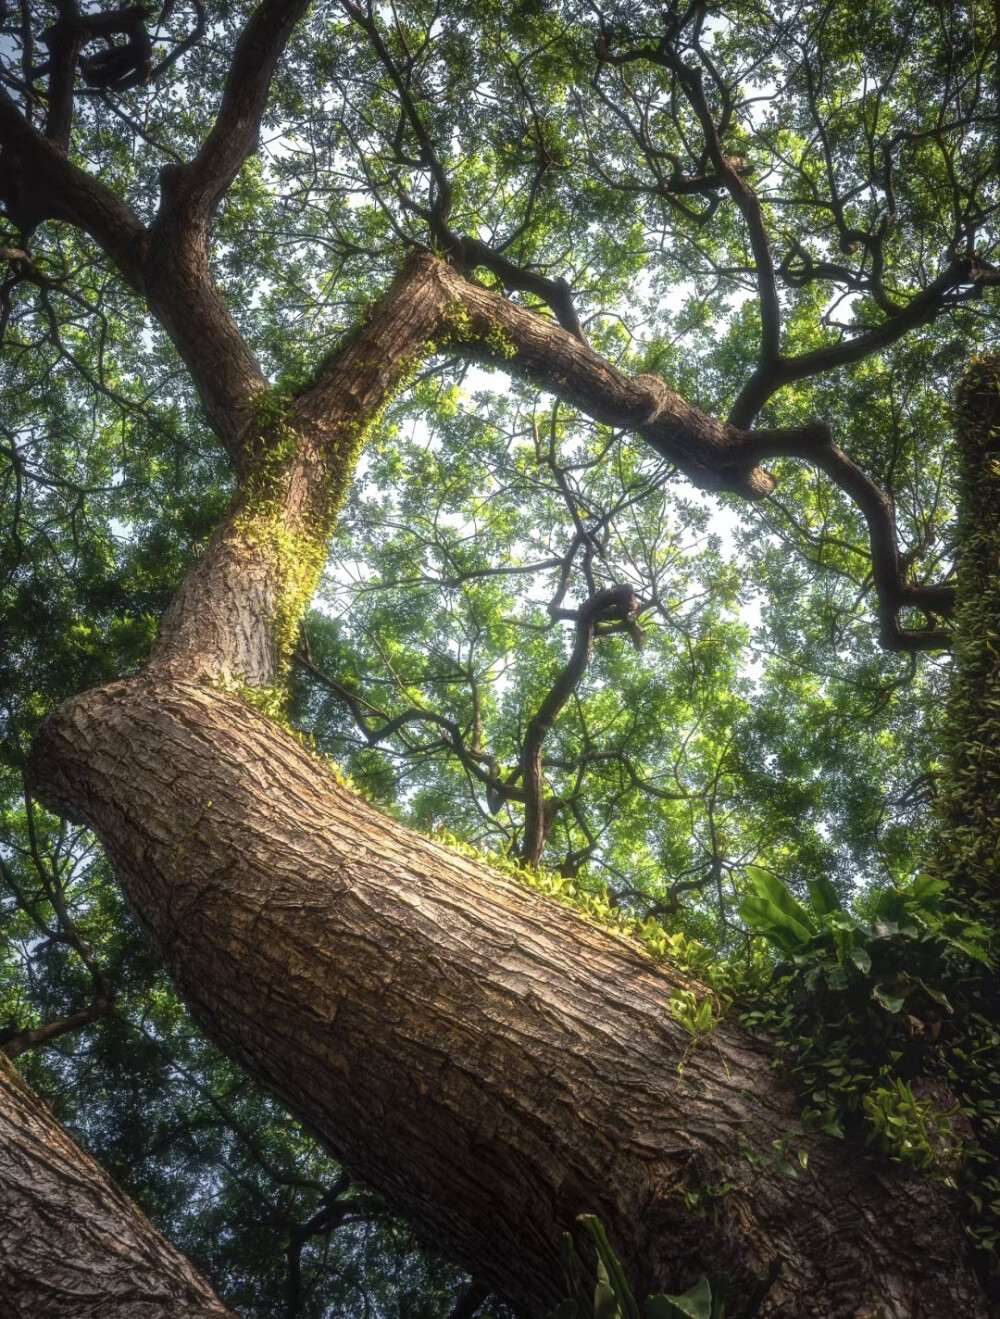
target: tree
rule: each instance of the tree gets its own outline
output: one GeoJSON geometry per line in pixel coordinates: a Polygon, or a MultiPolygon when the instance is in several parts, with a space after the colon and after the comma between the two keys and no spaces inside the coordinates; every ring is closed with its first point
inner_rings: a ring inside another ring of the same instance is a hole
{"type": "MultiPolygon", "coordinates": [[[[292,714],[319,707],[327,737],[354,751],[352,768],[427,825],[463,775],[473,790],[456,818],[502,843],[530,878],[542,860],[587,889],[589,873],[638,914],[674,920],[663,939],[684,950],[698,934],[730,953],[742,946],[750,864],[803,880],[828,879],[831,821],[847,820],[843,897],[856,881],[858,857],[873,849],[864,783],[882,757],[920,765],[877,847],[885,878],[901,880],[921,843],[905,816],[935,774],[932,729],[919,720],[940,689],[933,664],[916,658],[950,643],[950,496],[934,385],[989,334],[997,161],[994,17],[976,7],[194,4],[193,13],[59,6],[45,29],[27,9],[3,16],[11,52],[0,97],[0,188],[9,237],[4,289],[11,615],[35,566],[69,570],[43,587],[53,621],[22,618],[23,637],[58,625],[58,653],[74,661],[39,685],[47,701],[8,704],[8,744],[67,694],[36,732],[27,766],[30,798],[95,832],[159,958],[220,1047],[287,1105],[424,1235],[529,1315],[559,1297],[558,1240],[578,1214],[595,1211],[638,1290],[686,1286],[699,1272],[724,1269],[740,1305],[785,1260],[766,1302],[774,1315],[931,1314],[984,1304],[952,1187],[876,1164],[859,1145],[802,1126],[767,1046],[731,1014],[709,1033],[684,1009],[702,996],[698,956],[656,964],[625,939],[532,892],[516,878],[411,831],[354,794],[274,718],[295,655],[292,714]],[[704,490],[761,503],[742,533],[765,582],[786,575],[782,614],[763,634],[779,649],[760,690],[779,685],[790,709],[771,708],[734,733],[740,691],[725,695],[742,634],[720,617],[734,578],[713,549],[674,575],[662,523],[675,475],[704,490]],[[442,645],[427,671],[428,701],[406,651],[428,643],[419,595],[407,618],[394,592],[426,572],[419,516],[399,538],[387,491],[400,474],[390,427],[417,413],[434,429],[412,499],[434,501],[435,586],[463,596],[462,646],[442,645]],[[838,745],[821,749],[806,687],[789,676],[827,659],[848,669],[873,745],[849,764],[838,745]],[[343,618],[303,624],[364,443],[370,492],[352,510],[335,589],[353,602],[343,618]],[[511,374],[509,400],[457,417],[452,383],[469,362],[511,374]],[[774,567],[778,544],[802,551],[828,577],[802,578],[820,600],[819,624],[796,624],[786,586],[797,569],[774,567]],[[101,506],[134,522],[116,575],[74,520],[101,506]],[[688,656],[673,696],[643,692],[640,646],[663,658],[673,628],[688,656]],[[364,537],[385,586],[373,606],[346,573],[364,537]],[[506,618],[505,581],[531,577],[553,589],[506,618]],[[824,753],[837,783],[807,827],[815,758],[824,753]],[[615,687],[642,694],[643,727],[616,728],[615,687]],[[494,680],[520,626],[529,663],[507,686],[494,680]],[[860,602],[873,596],[885,667],[859,634],[860,602]],[[62,448],[90,408],[90,461],[62,448]],[[187,556],[171,526],[182,485],[184,533],[208,544],[187,556]],[[539,502],[520,520],[505,493],[540,484],[539,502]],[[702,612],[673,598],[679,584],[717,591],[702,612]],[[624,310],[648,300],[648,332],[630,337],[624,310]],[[888,733],[900,688],[916,693],[903,727],[888,733]],[[676,747],[656,745],[656,723],[687,722],[676,747]],[[224,453],[233,477],[223,512],[216,464],[224,453]],[[690,281],[681,305],[656,305],[670,283],[690,281]],[[739,805],[761,808],[757,834],[734,820],[739,805]],[[177,582],[148,657],[149,620],[177,582]],[[789,773],[753,740],[775,735],[789,773]],[[262,125],[274,136],[267,167],[258,153],[262,125]],[[809,763],[795,763],[795,737],[810,739],[809,763]]],[[[105,1013],[110,993],[79,929],[60,909],[65,869],[34,899],[4,859],[23,914],[82,956],[91,1006],[9,1034],[12,1052],[105,1013]]],[[[40,855],[31,805],[24,853],[40,855]]]]}

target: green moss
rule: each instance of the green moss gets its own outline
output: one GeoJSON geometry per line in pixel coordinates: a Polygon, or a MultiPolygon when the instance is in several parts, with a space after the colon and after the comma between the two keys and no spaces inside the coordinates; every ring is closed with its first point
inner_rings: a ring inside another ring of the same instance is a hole
{"type": "Polygon", "coordinates": [[[473,317],[465,305],[455,299],[448,306],[444,314],[442,331],[437,347],[444,347],[451,343],[474,347],[480,345],[485,351],[487,357],[493,360],[508,361],[517,356],[517,345],[510,339],[499,320],[484,315],[473,317]]]}
{"type": "Polygon", "coordinates": [[[272,633],[283,672],[297,642],[299,623],[316,591],[327,558],[330,539],[349,490],[363,444],[370,433],[379,425],[384,409],[361,421],[340,422],[324,439],[322,460],[326,466],[318,493],[314,485],[308,504],[299,517],[299,525],[290,525],[286,502],[304,438],[292,419],[290,399],[273,390],[260,395],[256,403],[256,421],[261,429],[260,443],[242,483],[243,505],[232,526],[236,535],[270,565],[276,587],[272,633]]]}

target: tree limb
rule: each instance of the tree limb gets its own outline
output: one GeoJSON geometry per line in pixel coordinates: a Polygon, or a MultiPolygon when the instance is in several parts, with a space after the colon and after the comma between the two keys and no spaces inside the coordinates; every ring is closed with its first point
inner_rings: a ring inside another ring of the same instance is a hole
{"type": "Polygon", "coordinates": [[[792,357],[783,357],[760,363],[740,393],[729,415],[731,424],[744,428],[749,427],[770,398],[787,385],[858,362],[896,342],[909,332],[933,320],[947,305],[948,295],[964,284],[974,291],[983,287],[986,280],[975,278],[973,258],[953,257],[936,278],[893,315],[889,315],[883,323],[852,338],[792,357]]]}
{"type": "Polygon", "coordinates": [[[25,1086],[10,1063],[0,1055],[0,1304],[8,1315],[100,1314],[103,1319],[201,1319],[236,1319],[182,1254],[159,1235],[139,1209],[67,1135],[42,1101],[25,1086]]]}
{"type": "Polygon", "coordinates": [[[239,443],[255,398],[267,383],[215,283],[203,244],[194,229],[174,224],[168,229],[147,230],[127,205],[98,180],[72,163],[56,145],[31,127],[10,95],[0,86],[0,203],[25,235],[46,219],[60,220],[87,232],[108,254],[133,289],[145,298],[151,311],[169,335],[191,373],[209,419],[239,469],[245,455],[239,443]]]}
{"type": "Polygon", "coordinates": [[[898,616],[901,608],[918,608],[932,616],[949,615],[954,607],[954,589],[948,585],[926,586],[908,583],[900,556],[892,500],[833,442],[830,430],[817,428],[816,442],[807,447],[803,445],[801,431],[790,431],[785,442],[779,430],[772,431],[759,450],[760,458],[788,456],[804,459],[827,474],[854,502],[864,517],[868,528],[881,641],[885,648],[895,651],[946,649],[950,646],[951,630],[933,624],[925,629],[908,629],[900,625],[898,616]]]}
{"type": "Polygon", "coordinates": [[[576,636],[571,656],[528,724],[522,750],[521,766],[525,795],[525,829],[522,856],[523,864],[538,867],[557,805],[554,799],[545,800],[542,764],[542,747],[561,710],[576,688],[586,669],[598,624],[605,619],[626,625],[634,616],[639,605],[630,586],[615,586],[598,591],[575,612],[576,636]]]}
{"type": "Polygon", "coordinates": [[[10,94],[0,86],[0,199],[8,215],[26,237],[46,218],[68,222],[89,234],[112,258],[129,283],[139,292],[145,291],[142,264],[145,229],[131,209],[109,188],[68,160],[63,152],[28,123],[10,94]]]}
{"type": "Polygon", "coordinates": [[[212,216],[246,159],[257,149],[260,126],[276,65],[297,23],[308,8],[308,0],[262,0],[237,41],[215,123],[194,160],[183,166],[168,165],[161,173],[162,194],[160,213],[153,227],[154,234],[180,226],[205,241],[212,216]]]}

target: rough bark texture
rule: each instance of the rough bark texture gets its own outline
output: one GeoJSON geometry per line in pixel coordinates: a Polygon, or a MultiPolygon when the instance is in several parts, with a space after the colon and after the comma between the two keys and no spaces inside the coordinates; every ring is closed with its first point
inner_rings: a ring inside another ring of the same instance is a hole
{"type": "Polygon", "coordinates": [[[597,1212],[639,1289],[684,1286],[709,1267],[729,1270],[743,1298],[781,1250],[789,1259],[763,1313],[788,1319],[842,1319],[881,1310],[888,1319],[949,1316],[981,1301],[947,1191],[876,1166],[859,1151],[802,1134],[763,1049],[727,1022],[695,1049],[669,1010],[670,989],[684,978],[654,965],[632,945],[384,818],[351,794],[287,734],[239,700],[157,665],[136,680],[82,695],[46,722],[35,746],[32,774],[48,805],[96,828],[155,946],[206,1028],[431,1240],[536,1317],[558,1297],[557,1239],[581,1211],[597,1212]],[[789,1156],[797,1174],[779,1170],[789,1156]]]}
{"type": "Polygon", "coordinates": [[[993,925],[1000,915],[1000,675],[1000,643],[997,620],[1000,615],[1000,358],[974,361],[964,378],[958,400],[958,424],[960,492],[954,662],[945,733],[946,759],[937,811],[942,829],[935,860],[938,873],[949,882],[952,900],[966,909],[978,910],[993,925]]]}
{"type": "Polygon", "coordinates": [[[0,1314],[9,1319],[233,1319],[231,1314],[185,1258],[156,1232],[142,1213],[72,1141],[40,1101],[24,1085],[0,1053],[0,1314]]]}

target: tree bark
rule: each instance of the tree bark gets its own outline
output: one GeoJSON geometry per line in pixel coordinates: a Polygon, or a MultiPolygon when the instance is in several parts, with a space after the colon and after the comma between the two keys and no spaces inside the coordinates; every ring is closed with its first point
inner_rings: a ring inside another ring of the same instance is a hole
{"type": "Polygon", "coordinates": [[[559,1297],[558,1240],[581,1211],[599,1214],[638,1291],[681,1288],[712,1267],[732,1273],[738,1306],[781,1251],[788,1261],[762,1312],[785,1319],[839,1319],[881,1311],[887,1319],[929,1319],[985,1310],[948,1191],[870,1162],[861,1150],[805,1134],[770,1065],[769,1051],[727,1020],[695,1047],[669,1011],[672,986],[696,987],[673,969],[656,966],[633,944],[386,819],[339,785],[316,757],[240,699],[161,663],[137,678],[76,697],[43,725],[31,761],[35,789],[51,807],[96,829],[139,916],[189,1004],[214,1039],[284,1100],[341,1158],[433,1242],[532,1317],[544,1314],[559,1297]]]}
{"type": "Polygon", "coordinates": [[[182,1254],[161,1237],[141,1212],[75,1144],[19,1078],[10,1063],[0,1053],[0,1311],[6,1319],[234,1319],[182,1254]]]}
{"type": "Polygon", "coordinates": [[[964,910],[977,912],[994,929],[1000,919],[1000,766],[1000,651],[996,623],[1000,610],[1000,358],[984,358],[970,364],[958,393],[959,509],[954,662],[944,736],[944,770],[936,808],[941,829],[935,862],[936,872],[950,884],[950,900],[964,910]]]}

